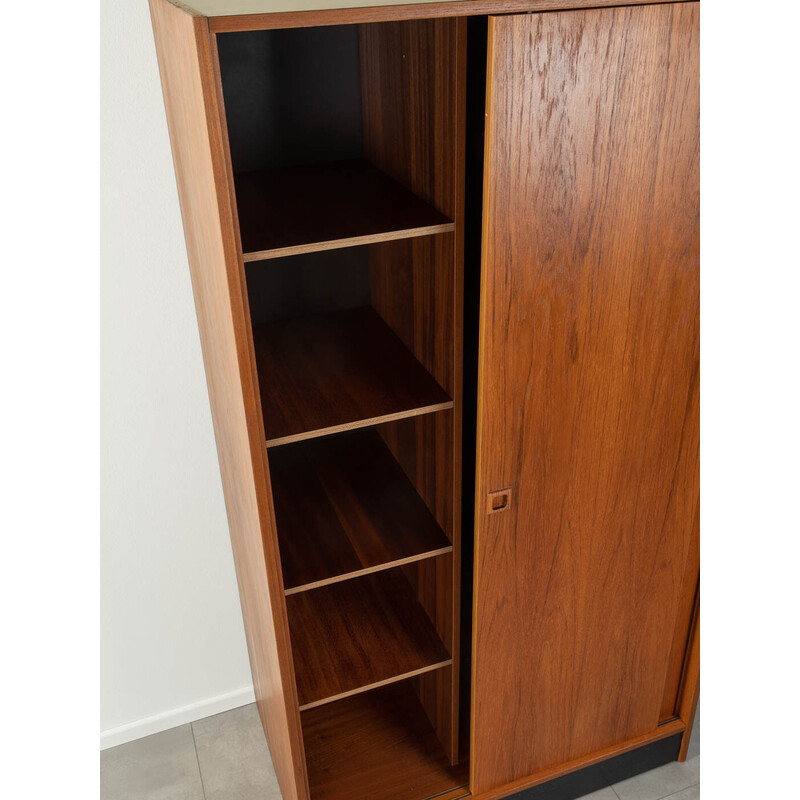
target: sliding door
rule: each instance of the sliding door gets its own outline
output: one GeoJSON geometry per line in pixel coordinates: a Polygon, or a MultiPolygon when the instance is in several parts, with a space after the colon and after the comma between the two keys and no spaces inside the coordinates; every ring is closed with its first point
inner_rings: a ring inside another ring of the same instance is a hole
{"type": "Polygon", "coordinates": [[[657,732],[675,705],[698,579],[699,461],[699,4],[692,2],[493,17],[489,24],[489,38],[479,398],[473,687],[472,790],[478,793],[657,732]]]}

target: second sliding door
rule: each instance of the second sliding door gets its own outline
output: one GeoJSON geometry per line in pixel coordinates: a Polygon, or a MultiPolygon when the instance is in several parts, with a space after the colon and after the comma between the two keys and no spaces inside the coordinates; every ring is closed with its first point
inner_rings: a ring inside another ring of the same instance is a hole
{"type": "Polygon", "coordinates": [[[681,670],[698,582],[699,469],[699,3],[689,2],[495,17],[489,20],[489,39],[479,386],[472,745],[472,792],[485,791],[648,734],[675,714],[681,670]]]}

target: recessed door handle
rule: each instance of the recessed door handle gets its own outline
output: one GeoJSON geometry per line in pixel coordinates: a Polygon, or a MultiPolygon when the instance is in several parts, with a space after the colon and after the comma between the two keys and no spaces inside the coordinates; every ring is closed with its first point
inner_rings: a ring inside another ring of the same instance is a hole
{"type": "Polygon", "coordinates": [[[490,492],[488,495],[487,514],[491,514],[506,510],[510,507],[512,494],[510,488],[506,488],[498,491],[490,492]]]}

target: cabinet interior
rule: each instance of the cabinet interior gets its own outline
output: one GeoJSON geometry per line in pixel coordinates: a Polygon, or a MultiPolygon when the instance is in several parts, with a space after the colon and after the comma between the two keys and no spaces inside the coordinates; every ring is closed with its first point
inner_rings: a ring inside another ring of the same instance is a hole
{"type": "Polygon", "coordinates": [[[468,762],[459,741],[461,498],[462,290],[463,132],[466,20],[426,20],[217,34],[217,45],[255,357],[308,777],[312,797],[432,797],[467,785],[468,762]]]}

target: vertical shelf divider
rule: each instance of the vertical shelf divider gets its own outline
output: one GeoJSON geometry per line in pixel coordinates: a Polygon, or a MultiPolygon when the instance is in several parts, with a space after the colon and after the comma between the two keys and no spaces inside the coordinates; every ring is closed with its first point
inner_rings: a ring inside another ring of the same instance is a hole
{"type": "MultiPolygon", "coordinates": [[[[437,19],[359,26],[365,158],[454,221],[456,230],[439,236],[379,244],[370,249],[370,284],[372,305],[454,400],[452,412],[385,424],[378,429],[454,546],[452,556],[410,565],[404,570],[457,665],[459,661],[460,525],[460,472],[454,459],[460,458],[461,416],[461,311],[463,276],[464,151],[466,83],[466,19],[437,19]]],[[[452,764],[458,762],[458,668],[449,668],[420,677],[417,686],[421,702],[452,764]]]]}

